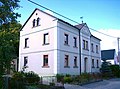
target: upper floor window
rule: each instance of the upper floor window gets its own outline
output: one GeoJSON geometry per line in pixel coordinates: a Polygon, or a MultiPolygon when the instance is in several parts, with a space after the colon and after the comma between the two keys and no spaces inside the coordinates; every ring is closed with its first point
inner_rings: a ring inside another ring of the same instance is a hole
{"type": "Polygon", "coordinates": [[[74,56],[74,67],[77,67],[77,58],[78,57],[74,56]]]}
{"type": "Polygon", "coordinates": [[[84,40],[83,41],[83,49],[88,50],[88,41],[84,40]]]}
{"type": "Polygon", "coordinates": [[[44,37],[43,42],[43,44],[49,44],[49,34],[47,33],[45,33],[43,39],[44,37]]]}
{"type": "Polygon", "coordinates": [[[48,67],[48,55],[43,55],[43,67],[48,67]]]}
{"type": "Polygon", "coordinates": [[[69,56],[67,55],[65,55],[64,67],[69,67],[69,56]]]}
{"type": "Polygon", "coordinates": [[[96,53],[98,53],[98,45],[96,45],[96,53]]]}
{"type": "Polygon", "coordinates": [[[35,27],[35,24],[36,20],[34,18],[33,23],[33,27],[35,27]]]}
{"type": "Polygon", "coordinates": [[[91,52],[94,52],[94,46],[92,42],[91,45],[91,52]]]}
{"type": "Polygon", "coordinates": [[[64,43],[68,45],[68,34],[64,34],[64,43]]]}
{"type": "Polygon", "coordinates": [[[37,26],[41,25],[40,24],[40,18],[38,16],[37,21],[37,26]]]}
{"type": "Polygon", "coordinates": [[[28,42],[29,38],[25,38],[25,48],[26,48],[30,47],[28,46],[28,42]]]}
{"type": "Polygon", "coordinates": [[[92,68],[94,68],[94,59],[92,59],[92,68]]]}
{"type": "Polygon", "coordinates": [[[74,41],[74,47],[77,47],[77,38],[75,37],[73,37],[74,41]]]}

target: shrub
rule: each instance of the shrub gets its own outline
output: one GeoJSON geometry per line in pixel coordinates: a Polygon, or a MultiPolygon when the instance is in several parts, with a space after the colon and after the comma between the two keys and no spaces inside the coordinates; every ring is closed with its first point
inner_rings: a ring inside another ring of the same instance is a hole
{"type": "Polygon", "coordinates": [[[65,75],[64,79],[64,83],[71,83],[72,82],[72,78],[70,77],[66,77],[65,75]]]}
{"type": "Polygon", "coordinates": [[[40,79],[40,78],[37,74],[32,71],[29,72],[24,74],[25,76],[26,82],[29,83],[39,83],[40,79]]]}
{"type": "Polygon", "coordinates": [[[115,78],[116,77],[120,77],[120,69],[119,65],[111,65],[110,67],[115,78]]]}
{"type": "Polygon", "coordinates": [[[108,62],[104,61],[102,64],[101,69],[100,67],[101,74],[102,72],[102,77],[106,79],[113,77],[112,76],[112,72],[110,66],[108,62]]]}
{"type": "Polygon", "coordinates": [[[65,75],[59,74],[56,75],[57,81],[58,82],[63,82],[64,76],[65,75]]]}

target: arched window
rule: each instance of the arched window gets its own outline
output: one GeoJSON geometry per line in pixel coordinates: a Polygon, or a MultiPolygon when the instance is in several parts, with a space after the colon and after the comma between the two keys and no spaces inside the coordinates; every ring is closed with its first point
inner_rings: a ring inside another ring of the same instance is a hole
{"type": "Polygon", "coordinates": [[[35,27],[35,18],[33,21],[33,27],[35,27]]]}
{"type": "Polygon", "coordinates": [[[38,16],[37,21],[37,26],[41,25],[39,24],[40,22],[40,18],[38,16]]]}

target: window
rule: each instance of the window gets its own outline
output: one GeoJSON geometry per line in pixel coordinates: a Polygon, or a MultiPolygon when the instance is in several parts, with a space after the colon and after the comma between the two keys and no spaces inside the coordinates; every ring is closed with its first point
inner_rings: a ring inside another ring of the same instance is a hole
{"type": "Polygon", "coordinates": [[[92,59],[92,68],[94,68],[94,59],[92,59]]]}
{"type": "Polygon", "coordinates": [[[35,27],[35,18],[33,21],[33,27],[35,27]]]}
{"type": "Polygon", "coordinates": [[[45,33],[43,39],[44,37],[43,41],[44,39],[43,44],[45,45],[49,44],[49,34],[47,32],[46,35],[45,33]]]}
{"type": "Polygon", "coordinates": [[[30,47],[28,46],[28,42],[29,38],[25,38],[25,48],[26,48],[30,47]]]}
{"type": "Polygon", "coordinates": [[[96,53],[98,53],[98,45],[96,45],[96,53]]]}
{"type": "Polygon", "coordinates": [[[40,24],[40,18],[38,16],[37,21],[37,26],[41,25],[40,24]]]}
{"type": "Polygon", "coordinates": [[[86,41],[86,50],[88,50],[88,41],[86,41]]]}
{"type": "Polygon", "coordinates": [[[99,61],[97,59],[97,68],[99,68],[99,61]]]}
{"type": "Polygon", "coordinates": [[[68,45],[68,34],[64,34],[64,43],[68,45]]]}
{"type": "Polygon", "coordinates": [[[94,47],[92,42],[91,45],[91,52],[94,52],[94,47]]]}
{"type": "Polygon", "coordinates": [[[78,57],[74,56],[74,67],[77,67],[77,58],[78,57]]]}
{"type": "Polygon", "coordinates": [[[65,60],[64,67],[69,67],[69,56],[67,55],[65,55],[65,60]]]}
{"type": "Polygon", "coordinates": [[[83,49],[85,49],[85,40],[83,40],[83,49]]]}
{"type": "Polygon", "coordinates": [[[43,67],[48,67],[48,55],[43,55],[43,67]]]}
{"type": "Polygon", "coordinates": [[[74,39],[74,47],[77,47],[77,38],[76,37],[72,38],[74,39]]]}
{"type": "Polygon", "coordinates": [[[83,49],[88,50],[88,41],[83,40],[83,49]]]}
{"type": "Polygon", "coordinates": [[[24,57],[24,66],[25,68],[28,62],[28,57],[26,57],[28,56],[24,57]]]}

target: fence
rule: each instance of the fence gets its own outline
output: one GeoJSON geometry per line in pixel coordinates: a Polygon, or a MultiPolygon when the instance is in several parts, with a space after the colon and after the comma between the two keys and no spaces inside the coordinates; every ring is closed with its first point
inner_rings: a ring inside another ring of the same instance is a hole
{"type": "Polygon", "coordinates": [[[57,83],[57,79],[56,76],[44,76],[40,78],[42,84],[46,84],[49,85],[51,83],[57,83]]]}

